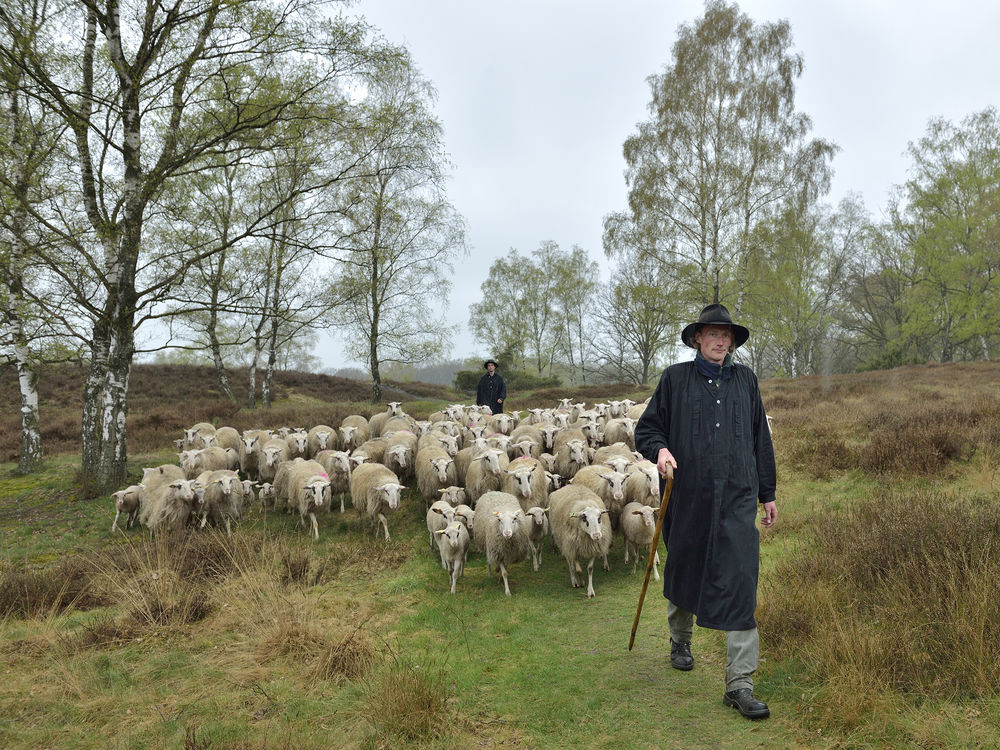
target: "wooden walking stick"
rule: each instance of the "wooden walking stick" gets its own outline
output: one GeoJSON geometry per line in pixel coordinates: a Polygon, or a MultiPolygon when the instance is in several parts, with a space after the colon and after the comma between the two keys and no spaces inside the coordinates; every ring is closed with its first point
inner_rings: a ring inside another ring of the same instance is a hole
{"type": "Polygon", "coordinates": [[[627,649],[632,650],[647,587],[657,551],[657,547],[671,492],[674,477],[672,468],[668,463],[665,485],[661,501],[658,518],[650,550],[643,583],[627,649]]]}

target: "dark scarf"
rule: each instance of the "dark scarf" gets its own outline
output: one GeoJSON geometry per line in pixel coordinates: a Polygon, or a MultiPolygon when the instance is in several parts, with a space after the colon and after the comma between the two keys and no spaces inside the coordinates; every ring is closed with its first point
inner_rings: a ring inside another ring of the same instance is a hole
{"type": "Polygon", "coordinates": [[[733,371],[733,359],[731,354],[727,354],[724,362],[720,365],[709,361],[703,357],[700,351],[697,351],[695,360],[698,371],[707,378],[719,379],[721,374],[721,380],[727,380],[731,378],[733,371]]]}

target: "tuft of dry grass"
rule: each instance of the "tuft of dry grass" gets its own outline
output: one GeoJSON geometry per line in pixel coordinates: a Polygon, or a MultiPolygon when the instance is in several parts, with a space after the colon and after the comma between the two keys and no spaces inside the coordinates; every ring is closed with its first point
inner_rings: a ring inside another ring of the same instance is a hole
{"type": "Polygon", "coordinates": [[[109,604],[110,600],[95,584],[94,576],[95,570],[91,561],[83,556],[71,556],[48,568],[30,568],[24,565],[7,564],[0,568],[0,618],[12,617],[18,619],[47,616],[72,609],[85,610],[109,604]]]}
{"type": "Polygon", "coordinates": [[[331,680],[354,679],[366,675],[377,662],[378,653],[360,626],[347,631],[329,631],[308,617],[294,617],[286,616],[274,622],[271,628],[265,631],[257,644],[255,652],[257,660],[265,663],[281,657],[296,659],[306,665],[309,677],[314,680],[331,680]]]}
{"type": "Polygon", "coordinates": [[[394,656],[384,671],[366,682],[362,706],[364,717],[372,726],[379,739],[390,744],[402,741],[418,741],[438,736],[450,717],[444,671],[439,666],[414,664],[394,656]]]}

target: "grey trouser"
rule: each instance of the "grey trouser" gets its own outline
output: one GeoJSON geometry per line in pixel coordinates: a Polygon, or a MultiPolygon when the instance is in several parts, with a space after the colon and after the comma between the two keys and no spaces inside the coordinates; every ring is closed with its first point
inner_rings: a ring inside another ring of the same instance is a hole
{"type": "MultiPolygon", "coordinates": [[[[757,627],[748,630],[725,631],[727,644],[726,691],[731,691],[742,688],[754,689],[752,676],[758,667],[759,655],[759,640],[757,627]]],[[[693,622],[693,613],[676,606],[668,599],[667,615],[671,639],[678,643],[690,643],[692,638],[693,622]]]]}

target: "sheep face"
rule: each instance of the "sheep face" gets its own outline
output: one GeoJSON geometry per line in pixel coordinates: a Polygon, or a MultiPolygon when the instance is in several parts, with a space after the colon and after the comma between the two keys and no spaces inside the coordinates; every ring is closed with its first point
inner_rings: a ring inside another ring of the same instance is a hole
{"type": "Polygon", "coordinates": [[[438,490],[439,494],[441,494],[441,499],[447,502],[453,506],[456,506],[464,502],[465,498],[465,492],[464,488],[452,485],[438,490]]]}
{"type": "Polygon", "coordinates": [[[328,481],[317,478],[304,485],[303,490],[303,494],[308,506],[319,508],[323,506],[324,496],[327,489],[331,485],[328,481]]]}
{"type": "Polygon", "coordinates": [[[428,433],[430,429],[431,423],[428,421],[419,420],[415,422],[416,435],[421,436],[428,433]]]}
{"type": "Polygon", "coordinates": [[[555,462],[556,458],[554,454],[546,452],[544,452],[539,455],[539,459],[543,462],[543,464],[548,472],[553,472],[555,468],[555,462]]]}
{"type": "Polygon", "coordinates": [[[255,436],[243,436],[241,437],[246,453],[252,453],[255,449],[258,444],[259,440],[258,436],[254,435],[255,436]]]}
{"type": "Polygon", "coordinates": [[[603,461],[604,464],[610,467],[615,471],[621,473],[625,473],[626,468],[633,462],[631,460],[623,456],[612,456],[603,461]]]}
{"type": "Polygon", "coordinates": [[[553,424],[546,424],[539,429],[542,433],[544,441],[544,446],[546,450],[551,451],[553,447],[553,441],[556,434],[560,431],[560,426],[553,424]]]}
{"type": "Polygon", "coordinates": [[[656,515],[658,514],[658,509],[647,506],[643,506],[641,509],[633,510],[631,514],[642,517],[641,518],[643,526],[650,527],[655,526],[656,515]]]}
{"type": "Polygon", "coordinates": [[[320,451],[329,449],[332,443],[332,436],[331,432],[324,430],[316,433],[315,436],[318,442],[320,451]]]}
{"type": "Polygon", "coordinates": [[[297,454],[302,455],[306,453],[308,444],[308,437],[307,433],[297,432],[289,435],[287,439],[290,448],[294,450],[297,454]]]}
{"type": "Polygon", "coordinates": [[[401,415],[402,411],[400,407],[402,402],[389,402],[388,405],[389,412],[392,416],[396,416],[401,415]]]}
{"type": "Polygon", "coordinates": [[[265,462],[267,467],[273,467],[278,458],[282,455],[282,451],[280,448],[271,446],[264,449],[265,462]]]}
{"type": "Polygon", "coordinates": [[[389,509],[394,510],[399,507],[401,491],[406,488],[402,485],[397,483],[388,483],[378,487],[377,490],[383,502],[385,502],[389,509]]]}
{"type": "Polygon", "coordinates": [[[567,446],[569,454],[569,460],[582,465],[587,463],[586,444],[578,439],[567,441],[567,446]]]}
{"type": "Polygon", "coordinates": [[[569,517],[578,519],[585,532],[594,540],[600,540],[603,536],[603,532],[601,524],[601,517],[609,512],[605,508],[604,510],[594,507],[585,507],[582,510],[570,513],[569,517]]]}
{"type": "Polygon", "coordinates": [[[439,482],[446,482],[448,479],[447,471],[449,466],[453,464],[452,459],[440,458],[430,459],[430,463],[434,468],[437,473],[439,482]]]}
{"type": "Polygon", "coordinates": [[[562,476],[556,473],[546,471],[546,476],[549,483],[549,488],[551,492],[561,488],[563,485],[562,476]]]}
{"type": "Polygon", "coordinates": [[[460,550],[468,545],[468,527],[459,522],[450,522],[446,528],[436,532],[439,537],[438,543],[442,546],[446,546],[453,550],[460,550]]]}
{"type": "Polygon", "coordinates": [[[533,440],[526,439],[512,445],[520,452],[521,456],[529,456],[537,445],[533,440]]]}
{"type": "Polygon", "coordinates": [[[452,457],[456,456],[459,449],[458,446],[458,439],[453,435],[440,435],[437,439],[442,448],[452,457]]]}
{"type": "Polygon", "coordinates": [[[494,512],[499,533],[504,538],[510,538],[516,533],[524,519],[524,513],[520,510],[515,511],[507,510],[499,510],[494,512]]]}
{"type": "Polygon", "coordinates": [[[624,496],[624,485],[627,475],[616,471],[603,473],[598,475],[608,483],[612,497],[617,501],[623,500],[624,496]]]}
{"type": "Polygon", "coordinates": [[[195,500],[196,492],[196,488],[200,488],[202,498],[204,493],[204,489],[201,485],[197,485],[194,480],[175,480],[169,484],[169,497],[174,500],[182,501],[191,505],[195,500]]]}
{"type": "Polygon", "coordinates": [[[391,468],[395,465],[402,469],[408,465],[408,461],[407,456],[408,452],[405,446],[401,445],[397,445],[390,447],[386,454],[386,463],[391,468]]]}
{"type": "Polygon", "coordinates": [[[470,530],[473,528],[474,516],[475,511],[467,505],[460,504],[455,507],[454,518],[455,521],[462,523],[470,530]]]}
{"type": "Polygon", "coordinates": [[[547,510],[537,506],[533,506],[526,511],[526,516],[537,526],[544,526],[546,519],[545,514],[547,510]]]}
{"type": "Polygon", "coordinates": [[[484,462],[486,471],[496,476],[501,476],[502,470],[500,460],[501,451],[496,449],[488,449],[477,459],[484,462]]]}
{"type": "Polygon", "coordinates": [[[328,470],[332,470],[335,473],[350,474],[352,463],[351,458],[346,452],[336,451],[330,454],[328,464],[328,470]]]}
{"type": "Polygon", "coordinates": [[[531,496],[532,489],[531,484],[531,478],[534,471],[538,465],[533,465],[529,467],[521,467],[513,471],[505,470],[505,474],[516,479],[518,486],[518,491],[522,497],[527,498],[531,496]]]}

